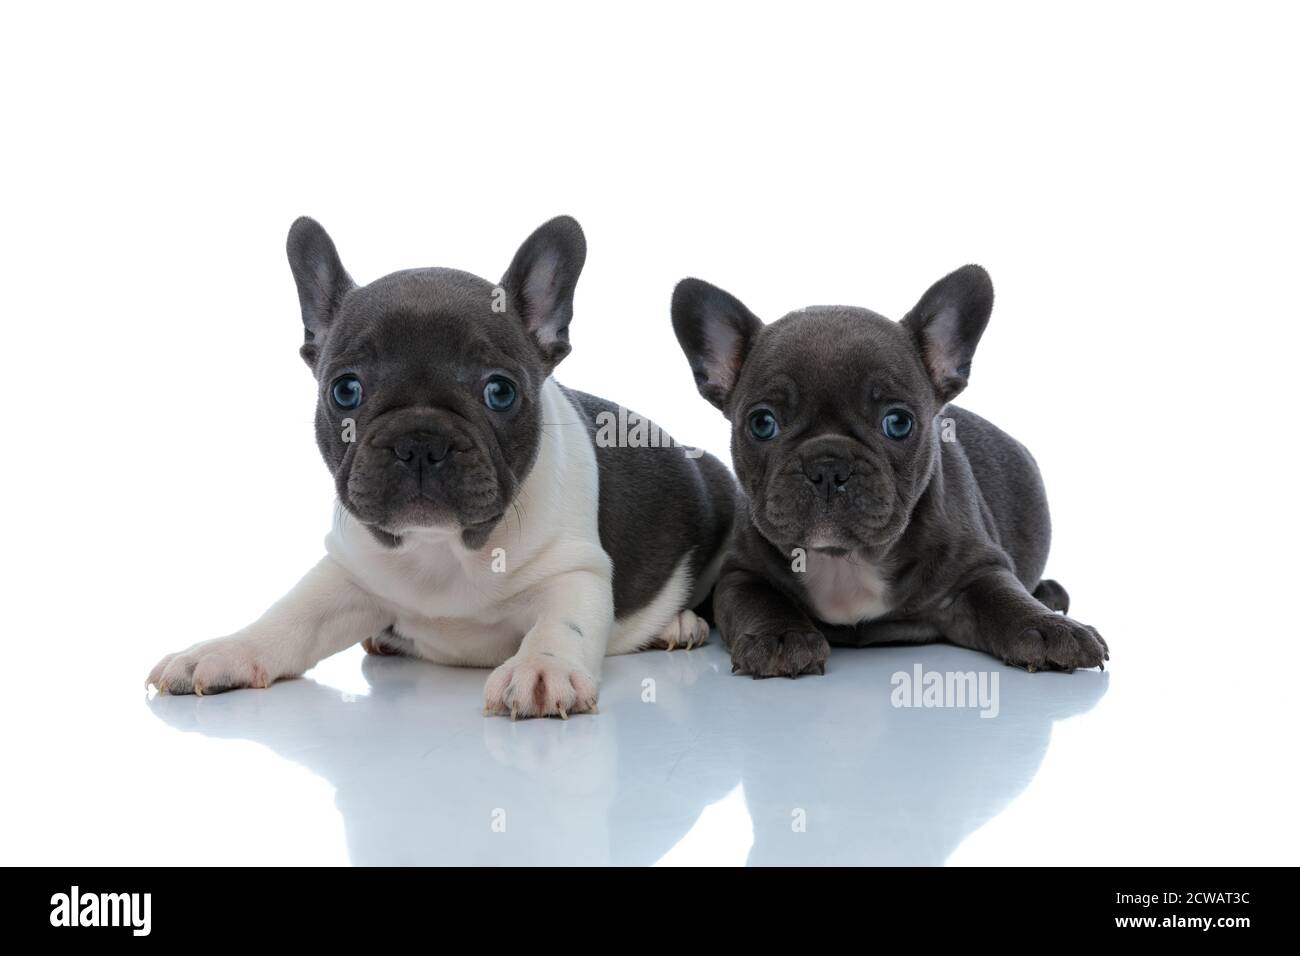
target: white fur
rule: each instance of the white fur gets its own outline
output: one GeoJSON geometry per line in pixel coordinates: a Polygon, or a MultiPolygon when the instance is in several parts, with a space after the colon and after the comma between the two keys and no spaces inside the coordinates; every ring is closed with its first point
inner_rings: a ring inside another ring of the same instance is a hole
{"type": "Polygon", "coordinates": [[[807,566],[802,579],[811,605],[820,619],[832,624],[854,624],[880,617],[890,610],[889,583],[881,568],[853,554],[837,557],[810,550],[807,557],[807,566]]]}
{"type": "Polygon", "coordinates": [[[662,631],[689,600],[692,589],[685,556],[659,594],[644,608],[615,624],[613,615],[612,561],[600,544],[598,525],[598,474],[595,451],[578,413],[551,379],[541,390],[543,430],[537,458],[516,499],[483,548],[471,551],[462,546],[458,530],[418,529],[402,534],[399,548],[385,547],[342,509],[326,542],[327,556],[284,598],[247,629],[163,659],[148,680],[162,690],[182,693],[208,686],[265,686],[280,677],[297,675],[329,655],[390,628],[409,641],[414,654],[445,664],[496,667],[485,689],[486,710],[529,716],[594,708],[602,657],[637,649],[662,631]]]}

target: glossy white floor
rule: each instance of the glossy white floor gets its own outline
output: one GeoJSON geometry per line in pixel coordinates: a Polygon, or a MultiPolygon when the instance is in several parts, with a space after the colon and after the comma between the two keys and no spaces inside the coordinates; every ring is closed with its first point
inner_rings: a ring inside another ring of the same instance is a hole
{"type": "Polygon", "coordinates": [[[1297,863],[1297,833],[1295,543],[1300,541],[1293,408],[1300,339],[1295,290],[1300,128],[1294,121],[1296,5],[944,3],[800,5],[798,13],[754,3],[656,3],[653,12],[591,2],[414,4],[371,12],[356,5],[225,5],[220,13],[157,3],[4,6],[0,85],[25,92],[6,101],[3,211],[4,465],[1,469],[0,862],[48,864],[516,862],[617,863],[1297,863]],[[313,436],[318,389],[297,353],[305,334],[282,244],[295,216],[319,217],[357,281],[424,264],[499,277],[525,235],[562,212],[581,220],[590,244],[560,382],[646,413],[678,440],[728,458],[730,427],[698,394],[668,316],[673,283],[691,274],[723,285],[768,322],[809,303],[853,303],[901,318],[935,279],[968,261],[990,268],[998,299],[960,402],[1025,442],[1043,469],[1054,516],[1049,570],[1114,651],[1107,673],[1023,674],[949,646],[835,652],[825,677],[762,682],[733,677],[718,646],[610,660],[597,716],[516,724],[479,715],[484,673],[342,654],[299,681],[211,698],[145,699],[141,681],[161,655],[245,627],[317,560],[335,503],[313,436]],[[893,707],[891,676],[922,671],[998,673],[997,711],[893,707]]]}
{"type": "Polygon", "coordinates": [[[21,755],[9,758],[3,822],[6,862],[238,864],[242,863],[903,864],[1293,862],[1296,835],[1281,823],[1294,805],[1293,751],[1269,739],[1280,715],[1269,699],[1202,665],[1171,667],[1135,640],[1119,642],[1110,671],[1031,675],[999,666],[981,655],[946,646],[835,651],[826,677],[762,682],[733,676],[715,637],[703,650],[645,653],[608,661],[599,714],[562,721],[485,720],[478,709],[484,673],[345,652],[298,681],[206,698],[145,696],[92,671],[43,680],[45,707],[18,714],[6,731],[21,755]],[[893,674],[974,671],[997,676],[996,693],[983,707],[894,707],[893,674]]]}

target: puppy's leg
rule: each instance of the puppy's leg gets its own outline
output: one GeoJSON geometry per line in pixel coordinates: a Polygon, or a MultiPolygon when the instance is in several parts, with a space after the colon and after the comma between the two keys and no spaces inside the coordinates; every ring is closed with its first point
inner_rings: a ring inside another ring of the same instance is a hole
{"type": "Polygon", "coordinates": [[[1068,613],[1069,607],[1069,595],[1065,588],[1053,579],[1042,579],[1032,592],[1033,596],[1050,609],[1064,613],[1068,613]]]}
{"type": "Polygon", "coordinates": [[[709,623],[689,609],[683,609],[673,616],[658,635],[645,645],[645,649],[659,649],[671,651],[679,647],[689,650],[703,645],[707,642],[709,634],[709,623]]]}
{"type": "Polygon", "coordinates": [[[1095,629],[1051,610],[1027,591],[1008,569],[996,569],[969,585],[938,618],[937,623],[944,637],[953,643],[987,652],[1010,664],[1030,670],[1049,669],[1072,671],[1077,668],[1101,667],[1109,657],[1107,643],[1095,629]]]}
{"type": "Polygon", "coordinates": [[[598,694],[597,685],[613,622],[613,598],[609,575],[583,570],[560,575],[546,584],[536,622],[523,638],[518,652],[491,673],[485,688],[485,715],[508,713],[512,717],[558,716],[566,719],[570,713],[595,710],[598,694]]]}
{"type": "Polygon", "coordinates": [[[747,572],[735,570],[724,574],[716,586],[713,598],[716,620],[723,643],[731,655],[733,672],[747,673],[756,678],[780,676],[794,677],[806,673],[824,674],[829,645],[825,637],[800,607],[765,581],[747,572]]]}
{"type": "Polygon", "coordinates": [[[243,687],[266,687],[279,678],[298,675],[326,657],[386,629],[392,622],[373,597],[353,583],[332,558],[325,557],[286,595],[253,624],[232,635],[196,644],[188,650],[164,657],[152,670],[147,681],[163,692],[175,694],[203,694],[243,687]]]}
{"type": "Polygon", "coordinates": [[[413,642],[406,638],[400,636],[390,629],[386,630],[374,636],[365,638],[361,643],[363,648],[367,654],[379,656],[415,656],[413,642]]]}

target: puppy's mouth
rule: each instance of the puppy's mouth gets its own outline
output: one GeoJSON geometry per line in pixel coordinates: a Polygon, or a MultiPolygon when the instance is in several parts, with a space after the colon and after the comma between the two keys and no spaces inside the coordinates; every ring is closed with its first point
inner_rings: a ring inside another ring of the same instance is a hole
{"type": "Polygon", "coordinates": [[[480,520],[463,520],[452,515],[427,496],[422,496],[423,500],[418,505],[383,523],[369,523],[371,529],[381,541],[391,546],[399,546],[404,542],[435,541],[446,542],[456,537],[467,550],[476,551],[485,545],[504,516],[505,511],[498,511],[480,520]]]}
{"type": "Polygon", "coordinates": [[[380,540],[392,546],[399,546],[404,543],[417,543],[423,541],[433,541],[445,543],[457,538],[464,548],[471,551],[477,551],[486,545],[504,513],[490,519],[470,525],[463,525],[458,522],[447,525],[415,526],[404,526],[400,528],[388,528],[376,526],[373,529],[380,540]]]}
{"type": "Polygon", "coordinates": [[[843,557],[863,547],[871,547],[879,543],[880,533],[888,524],[888,515],[882,519],[875,516],[867,517],[862,512],[851,511],[845,514],[825,513],[801,518],[804,546],[809,550],[832,557],[843,557]]]}
{"type": "Polygon", "coordinates": [[[390,506],[382,519],[370,522],[386,533],[397,536],[423,531],[476,534],[490,530],[503,518],[504,510],[496,507],[491,508],[475,507],[464,509],[455,508],[440,496],[420,490],[400,505],[390,506]]]}

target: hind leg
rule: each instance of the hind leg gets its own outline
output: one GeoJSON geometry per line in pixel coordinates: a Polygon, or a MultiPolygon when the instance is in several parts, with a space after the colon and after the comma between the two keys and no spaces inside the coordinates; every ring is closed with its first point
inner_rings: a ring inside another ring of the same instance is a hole
{"type": "Polygon", "coordinates": [[[1052,579],[1042,579],[1032,593],[1034,597],[1051,610],[1063,613],[1068,613],[1069,607],[1069,595],[1062,585],[1052,579]]]}
{"type": "Polygon", "coordinates": [[[663,649],[669,651],[681,646],[687,650],[706,644],[709,634],[709,624],[705,619],[695,614],[692,610],[684,609],[675,615],[655,638],[646,644],[644,649],[663,649]]]}
{"type": "Polygon", "coordinates": [[[369,654],[379,656],[415,656],[413,643],[409,639],[399,636],[390,628],[375,636],[366,638],[361,642],[364,650],[369,654]]]}

